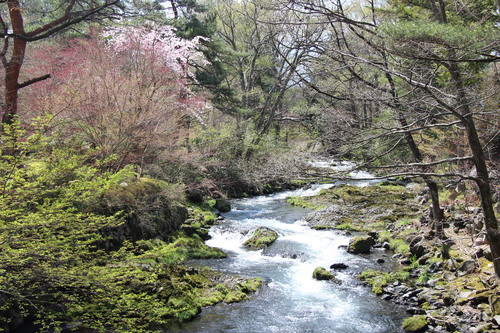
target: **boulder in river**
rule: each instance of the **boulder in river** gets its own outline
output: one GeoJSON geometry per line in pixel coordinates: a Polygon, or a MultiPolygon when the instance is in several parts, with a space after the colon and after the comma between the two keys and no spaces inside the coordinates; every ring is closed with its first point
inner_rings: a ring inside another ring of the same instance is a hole
{"type": "Polygon", "coordinates": [[[318,280],[331,280],[335,279],[335,275],[324,268],[322,267],[318,267],[314,270],[313,274],[313,278],[317,279],[318,280]]]}
{"type": "Polygon", "coordinates": [[[343,263],[335,263],[330,266],[330,269],[347,269],[349,266],[343,263]]]}
{"type": "Polygon", "coordinates": [[[226,199],[218,198],[220,199],[216,199],[215,207],[220,213],[228,212],[231,210],[231,206],[229,202],[230,201],[224,200],[226,199]]]}
{"type": "Polygon", "coordinates": [[[252,237],[243,243],[246,246],[255,249],[261,249],[266,247],[273,243],[277,239],[278,235],[275,231],[266,227],[258,227],[254,232],[252,237]]]}
{"type": "Polygon", "coordinates": [[[376,243],[372,236],[368,236],[370,235],[366,235],[364,236],[356,236],[350,240],[347,252],[355,254],[366,254],[370,253],[370,250],[372,246],[376,243]]]}

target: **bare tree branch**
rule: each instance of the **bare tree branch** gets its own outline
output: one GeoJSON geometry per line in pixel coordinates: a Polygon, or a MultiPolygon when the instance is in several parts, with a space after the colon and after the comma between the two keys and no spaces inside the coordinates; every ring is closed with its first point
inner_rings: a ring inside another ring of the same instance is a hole
{"type": "Polygon", "coordinates": [[[45,75],[35,78],[28,80],[22,83],[18,84],[18,88],[20,89],[26,87],[30,85],[47,79],[51,77],[51,75],[49,74],[45,74],[45,75]]]}

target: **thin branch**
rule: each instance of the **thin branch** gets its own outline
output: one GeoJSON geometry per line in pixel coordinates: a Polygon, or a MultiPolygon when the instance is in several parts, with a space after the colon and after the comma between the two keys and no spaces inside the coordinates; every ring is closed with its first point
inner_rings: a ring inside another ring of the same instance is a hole
{"type": "Polygon", "coordinates": [[[364,139],[357,141],[357,143],[361,143],[370,141],[374,140],[378,138],[385,137],[389,135],[398,134],[403,134],[415,132],[431,128],[440,127],[448,127],[462,123],[459,120],[448,123],[426,125],[414,128],[410,128],[408,127],[412,125],[411,124],[407,127],[405,127],[397,129],[391,129],[383,133],[364,139]]]}
{"type": "MultiPolygon", "coordinates": [[[[415,172],[402,172],[400,173],[394,173],[382,176],[365,177],[355,178],[344,176],[339,175],[341,174],[325,173],[311,173],[310,175],[315,177],[319,177],[326,178],[333,180],[385,180],[389,178],[405,177],[408,178],[434,177],[443,178],[459,178],[465,180],[479,181],[478,177],[466,176],[462,174],[454,173],[437,173],[415,172]]],[[[348,170],[344,173],[355,171],[354,169],[352,170],[348,170]]]]}
{"type": "Polygon", "coordinates": [[[458,157],[440,160],[426,163],[414,163],[402,164],[398,164],[379,166],[364,166],[365,168],[372,169],[385,169],[400,168],[421,167],[425,167],[437,165],[447,163],[455,163],[453,162],[472,160],[473,156],[466,156],[464,157],[458,157]]]}
{"type": "Polygon", "coordinates": [[[73,8],[76,2],[76,0],[71,0],[67,7],[63,16],[51,22],[32,31],[26,34],[27,37],[32,37],[51,29],[64,22],[65,21],[69,20],[71,16],[71,11],[73,8]]]}
{"type": "Polygon", "coordinates": [[[65,14],[59,18],[45,25],[27,33],[0,33],[0,38],[16,38],[23,41],[31,42],[43,39],[49,37],[58,32],[66,28],[83,21],[107,8],[115,6],[119,4],[120,0],[115,0],[106,2],[100,6],[89,9],[85,11],[71,12],[77,0],[72,0],[66,9],[65,14]]]}
{"type": "Polygon", "coordinates": [[[31,79],[17,85],[18,89],[20,89],[28,86],[35,83],[51,78],[51,74],[47,74],[36,78],[31,79]]]}

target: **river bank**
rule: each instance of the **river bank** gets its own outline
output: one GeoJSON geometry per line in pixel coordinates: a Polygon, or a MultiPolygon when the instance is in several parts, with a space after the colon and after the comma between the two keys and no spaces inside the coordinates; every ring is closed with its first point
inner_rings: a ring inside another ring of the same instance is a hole
{"type": "MultiPolygon", "coordinates": [[[[59,244],[49,243],[50,237],[42,237],[34,243],[14,243],[8,250],[21,256],[23,247],[36,243],[36,256],[47,251],[54,262],[39,262],[40,270],[34,270],[31,262],[16,260],[6,255],[6,263],[19,268],[2,271],[9,278],[25,277],[26,285],[36,279],[45,283],[27,287],[24,295],[1,293],[0,326],[6,331],[38,332],[43,329],[63,331],[99,332],[104,330],[129,332],[158,331],[191,332],[317,332],[403,332],[402,324],[406,330],[437,332],[498,332],[499,292],[486,245],[472,247],[470,234],[482,229],[480,211],[470,201],[466,211],[458,200],[447,206],[447,235],[453,242],[444,255],[442,244],[436,243],[426,217],[427,195],[420,184],[405,187],[394,184],[378,184],[357,180],[349,182],[358,186],[336,184],[314,185],[292,191],[232,200],[232,211],[224,200],[208,199],[198,203],[175,203],[171,198],[172,187],[152,179],[130,177],[118,180],[102,192],[98,200],[88,201],[86,209],[109,219],[119,212],[125,220],[100,225],[79,239],[88,252],[73,252],[63,262],[58,258],[59,244]],[[273,242],[253,250],[243,245],[262,226],[276,231],[273,242]],[[319,266],[335,275],[330,281],[319,281],[312,276],[319,266]],[[47,305],[52,313],[42,313],[34,306],[21,306],[25,300],[47,305]],[[373,295],[362,283],[370,284],[373,295]],[[217,207],[221,213],[221,218],[213,212],[217,207]]],[[[52,235],[54,229],[65,243],[73,238],[68,226],[46,229],[37,224],[32,227],[52,235]]],[[[53,221],[67,221],[72,215],[68,213],[53,221]]],[[[89,214],[82,216],[82,223],[89,220],[89,214]]],[[[20,226],[15,230],[20,233],[27,229],[20,226]]]]}
{"type": "MultiPolygon", "coordinates": [[[[288,199],[290,203],[316,209],[305,218],[312,228],[346,230],[347,234],[366,235],[373,240],[368,247],[372,249],[383,249],[402,265],[401,269],[367,270],[358,277],[371,287],[372,291],[384,300],[405,306],[408,317],[402,325],[407,331],[426,332],[498,332],[500,328],[500,289],[491,262],[491,256],[486,245],[474,237],[481,229],[480,210],[471,203],[467,210],[460,209],[457,201],[450,201],[446,208],[448,217],[445,224],[446,239],[442,242],[435,239],[427,218],[427,194],[422,185],[414,183],[405,187],[382,183],[371,187],[357,187],[342,185],[325,190],[313,197],[288,199]]],[[[356,246],[356,241],[364,237],[355,236],[349,246],[356,246]]]]}
{"type": "Polygon", "coordinates": [[[262,288],[245,302],[205,308],[194,321],[182,324],[176,332],[236,332],[360,332],[401,333],[404,309],[382,300],[369,292],[355,276],[363,271],[379,267],[377,254],[364,257],[347,253],[342,247],[347,246],[350,238],[341,231],[312,229],[303,218],[311,209],[288,205],[286,198],[290,196],[303,197],[313,195],[333,184],[326,184],[267,195],[231,200],[232,210],[221,215],[224,219],[210,229],[210,238],[205,244],[223,249],[229,257],[223,259],[216,259],[188,262],[193,265],[208,266],[220,272],[245,276],[260,276],[264,282],[262,288]],[[336,273],[336,280],[321,281],[313,277],[317,267],[329,267],[333,262],[350,261],[350,270],[336,273]],[[253,249],[245,245],[263,227],[273,230],[277,235],[276,239],[260,249],[253,249]]]}

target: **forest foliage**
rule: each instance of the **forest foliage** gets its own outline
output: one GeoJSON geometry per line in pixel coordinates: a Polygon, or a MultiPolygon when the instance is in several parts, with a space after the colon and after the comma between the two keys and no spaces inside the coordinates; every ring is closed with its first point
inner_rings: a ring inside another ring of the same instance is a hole
{"type": "MultiPolygon", "coordinates": [[[[9,310],[16,309],[39,324],[52,328],[75,325],[100,330],[151,330],[193,317],[203,305],[246,297],[243,285],[219,286],[214,272],[190,270],[177,264],[194,257],[224,256],[220,251],[204,247],[202,238],[211,216],[185,199],[202,199],[267,193],[295,185],[303,175],[304,161],[312,153],[359,161],[362,166],[398,176],[423,179],[432,192],[450,184],[464,184],[476,191],[483,208],[489,240],[500,258],[500,237],[492,198],[499,192],[500,118],[498,67],[500,44],[498,7],[494,0],[449,1],[445,0],[332,1],[308,0],[89,1],[81,0],[24,1],[10,0],[0,2],[3,45],[0,56],[3,65],[0,176],[0,313],[5,319],[0,329],[13,325],[9,310]],[[191,216],[178,215],[184,227],[157,241],[140,239],[128,235],[113,240],[113,230],[118,230],[135,218],[145,228],[158,223],[158,210],[173,211],[182,206],[191,216]]],[[[440,211],[439,197],[436,193],[434,218],[440,211]]]]}

